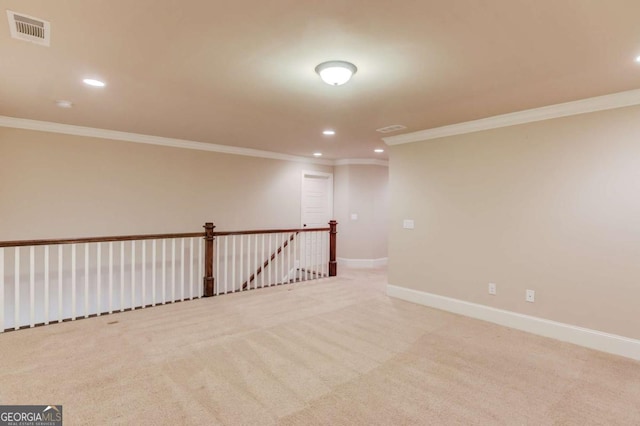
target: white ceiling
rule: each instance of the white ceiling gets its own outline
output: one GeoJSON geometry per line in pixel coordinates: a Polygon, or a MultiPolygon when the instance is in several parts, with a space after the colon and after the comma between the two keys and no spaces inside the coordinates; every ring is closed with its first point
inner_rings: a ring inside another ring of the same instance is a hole
{"type": "Polygon", "coordinates": [[[326,159],[357,158],[386,158],[386,154],[374,154],[372,149],[385,146],[375,129],[396,123],[408,127],[392,136],[521,110],[640,88],[640,64],[633,60],[640,55],[640,0],[443,0],[437,1],[325,0],[321,2],[284,0],[219,2],[195,0],[0,0],[2,8],[51,21],[51,47],[44,47],[10,38],[7,19],[0,19],[0,115],[258,149],[308,157],[320,150],[326,159]],[[337,59],[353,62],[359,69],[350,83],[337,87],[326,86],[313,71],[320,62],[337,59]],[[108,85],[100,90],[80,83],[85,76],[103,79],[108,85]],[[59,109],[54,102],[60,98],[74,102],[73,109],[59,109]],[[326,127],[337,130],[332,138],[321,134],[326,127]]]}

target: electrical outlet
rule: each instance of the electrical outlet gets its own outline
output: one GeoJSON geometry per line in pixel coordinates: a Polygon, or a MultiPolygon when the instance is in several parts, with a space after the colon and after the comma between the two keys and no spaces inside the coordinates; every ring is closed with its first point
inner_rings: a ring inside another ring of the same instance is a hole
{"type": "Polygon", "coordinates": [[[488,286],[488,291],[490,295],[496,295],[496,284],[494,283],[489,283],[488,286]]]}
{"type": "Polygon", "coordinates": [[[535,291],[533,290],[527,289],[526,292],[525,300],[528,302],[532,303],[535,302],[535,291]]]}
{"type": "Polygon", "coordinates": [[[414,220],[410,219],[404,219],[403,224],[403,228],[406,229],[414,229],[415,223],[414,225],[414,220]]]}

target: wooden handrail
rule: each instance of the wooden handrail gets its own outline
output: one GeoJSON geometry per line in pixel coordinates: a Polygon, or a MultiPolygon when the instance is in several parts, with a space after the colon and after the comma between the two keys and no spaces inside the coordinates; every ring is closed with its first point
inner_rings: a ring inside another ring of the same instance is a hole
{"type": "Polygon", "coordinates": [[[224,236],[243,235],[264,234],[287,233],[317,232],[318,231],[328,231],[331,229],[328,227],[324,228],[311,228],[289,229],[276,229],[258,230],[238,231],[234,231],[214,232],[213,235],[216,236],[224,236]]]}
{"type": "Polygon", "coordinates": [[[59,239],[24,240],[14,241],[0,241],[0,248],[7,247],[36,246],[47,245],[72,244],[89,243],[112,242],[138,240],[167,239],[201,237],[205,237],[205,232],[196,232],[193,233],[152,234],[138,235],[116,236],[93,237],[83,238],[59,239]]]}
{"type": "MultiPolygon", "coordinates": [[[[0,248],[5,247],[38,246],[45,245],[73,244],[123,241],[140,240],[165,239],[203,237],[207,236],[205,232],[193,232],[191,233],[148,234],[138,235],[112,236],[89,237],[62,239],[17,240],[15,241],[0,241],[0,248]]],[[[324,231],[331,230],[328,228],[311,228],[289,229],[252,230],[244,231],[235,231],[213,232],[213,236],[251,235],[256,234],[293,233],[324,231]]]]}

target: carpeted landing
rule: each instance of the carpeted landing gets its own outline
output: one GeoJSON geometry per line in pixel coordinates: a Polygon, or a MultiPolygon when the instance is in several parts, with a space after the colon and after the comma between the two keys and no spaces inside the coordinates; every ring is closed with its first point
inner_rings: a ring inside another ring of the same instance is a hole
{"type": "Polygon", "coordinates": [[[25,330],[0,335],[0,404],[63,404],[64,425],[130,424],[135,425],[187,424],[198,425],[494,425],[640,425],[640,363],[475,320],[389,298],[384,294],[386,276],[383,270],[341,270],[341,277],[308,284],[295,284],[25,330]]]}

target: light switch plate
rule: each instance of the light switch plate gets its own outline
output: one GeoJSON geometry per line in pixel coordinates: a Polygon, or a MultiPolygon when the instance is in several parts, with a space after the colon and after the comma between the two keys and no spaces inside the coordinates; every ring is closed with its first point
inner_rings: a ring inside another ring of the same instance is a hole
{"type": "Polygon", "coordinates": [[[358,219],[358,214],[356,213],[351,213],[350,218],[350,219],[355,221],[356,220],[358,219]]]}
{"type": "Polygon", "coordinates": [[[403,228],[406,229],[414,229],[414,220],[409,219],[405,219],[403,222],[403,228]]]}

